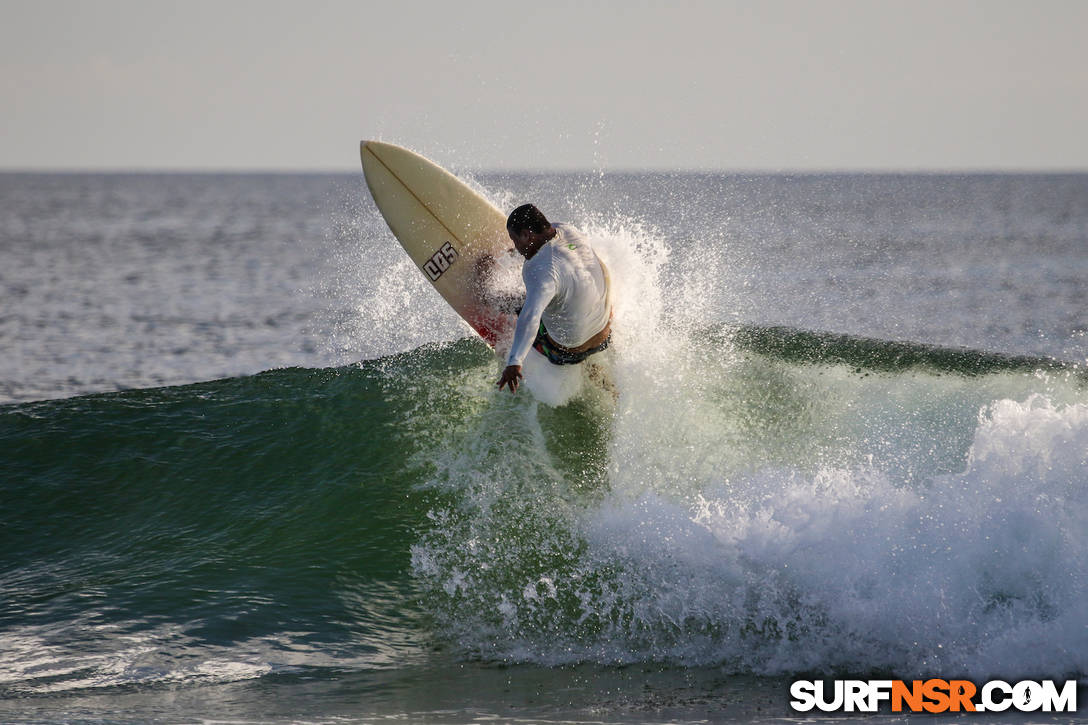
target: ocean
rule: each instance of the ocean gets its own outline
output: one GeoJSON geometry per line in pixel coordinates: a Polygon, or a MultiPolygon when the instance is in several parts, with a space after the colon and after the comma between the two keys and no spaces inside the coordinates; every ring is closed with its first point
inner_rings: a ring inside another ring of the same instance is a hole
{"type": "MultiPolygon", "coordinates": [[[[796,679],[1088,679],[1088,174],[942,174],[462,173],[503,210],[528,200],[589,234],[613,272],[615,343],[602,357],[614,394],[569,371],[527,367],[527,385],[515,397],[494,387],[502,364],[414,270],[371,201],[361,174],[0,174],[0,722],[792,722],[827,719],[790,710],[789,684],[796,679]]],[[[1066,722],[1088,711],[1082,686],[1081,713],[1006,715],[1011,721],[1066,722]]],[[[851,721],[903,719],[888,712],[851,721]]]]}

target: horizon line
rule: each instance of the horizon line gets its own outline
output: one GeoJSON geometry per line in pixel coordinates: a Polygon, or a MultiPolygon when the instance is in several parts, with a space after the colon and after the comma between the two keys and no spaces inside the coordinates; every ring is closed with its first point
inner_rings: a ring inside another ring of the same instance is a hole
{"type": "MultiPolygon", "coordinates": [[[[769,176],[858,175],[931,175],[935,176],[988,175],[1077,175],[1088,174],[1088,167],[1061,166],[1019,167],[986,166],[970,167],[773,167],[730,168],[726,167],[619,167],[602,169],[570,167],[542,168],[544,169],[467,167],[452,165],[452,170],[464,173],[482,174],[551,175],[621,175],[646,174],[769,176]]],[[[0,166],[0,174],[6,175],[209,175],[335,175],[362,174],[362,168],[336,167],[224,167],[176,166],[148,167],[78,166],[69,167],[55,166],[0,166]]]]}

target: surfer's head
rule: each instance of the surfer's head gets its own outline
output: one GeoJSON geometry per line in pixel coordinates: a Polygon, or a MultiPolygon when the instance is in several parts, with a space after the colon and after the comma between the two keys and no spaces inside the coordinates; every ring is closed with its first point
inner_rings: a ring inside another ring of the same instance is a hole
{"type": "Polygon", "coordinates": [[[525,204],[516,208],[509,216],[507,220],[507,230],[511,235],[525,231],[536,233],[544,233],[551,230],[551,224],[539,209],[534,204],[525,204]]]}
{"type": "Polygon", "coordinates": [[[550,223],[540,210],[532,204],[525,204],[516,208],[509,216],[507,222],[508,233],[518,252],[527,258],[531,258],[540,247],[556,234],[550,223]]]}

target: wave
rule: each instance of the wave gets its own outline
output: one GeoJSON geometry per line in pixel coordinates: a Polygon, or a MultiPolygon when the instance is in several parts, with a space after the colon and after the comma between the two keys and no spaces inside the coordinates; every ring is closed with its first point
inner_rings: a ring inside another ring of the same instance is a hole
{"type": "MultiPolygon", "coordinates": [[[[892,341],[849,335],[776,326],[745,325],[726,330],[727,338],[739,348],[790,362],[817,364],[846,365],[869,371],[900,372],[915,369],[974,376],[1003,372],[1033,372],[1040,371],[1069,374],[1083,382],[1088,382],[1088,373],[1082,366],[1045,356],[1018,355],[905,341],[892,341]]],[[[710,333],[722,337],[722,330],[715,330],[710,333]]]]}
{"type": "Polygon", "coordinates": [[[288,369],[205,383],[0,407],[0,478],[5,504],[0,519],[0,642],[11,655],[0,668],[0,688],[16,692],[257,677],[284,672],[390,667],[428,658],[436,647],[486,662],[711,664],[756,674],[820,671],[993,674],[1088,672],[1083,607],[1088,525],[1088,403],[1080,370],[1051,361],[958,351],[776,328],[722,327],[688,336],[662,356],[630,354],[638,341],[618,339],[610,367],[619,394],[590,386],[556,407],[494,389],[497,362],[482,342],[464,339],[331,370],[288,369]]]}
{"type": "Polygon", "coordinates": [[[459,651],[487,660],[558,665],[580,662],[709,665],[764,675],[810,672],[1048,676],[1086,671],[1082,573],[1087,562],[1082,496],[1088,483],[1088,405],[1077,369],[1044,361],[964,351],[950,362],[941,349],[774,329],[774,338],[824,341],[799,351],[750,344],[767,330],[750,328],[730,337],[750,341],[731,349],[701,334],[667,367],[620,361],[614,367],[621,393],[611,414],[588,408],[578,414],[589,435],[549,434],[542,407],[506,421],[481,423],[455,445],[473,454],[451,456],[427,486],[458,495],[430,513],[433,525],[412,548],[413,571],[426,594],[430,616],[459,651]]]}
{"type": "MultiPolygon", "coordinates": [[[[409,536],[424,522],[428,504],[413,489],[421,474],[415,456],[428,437],[412,427],[412,410],[421,402],[413,386],[452,382],[446,370],[464,370],[491,358],[479,345],[458,344],[331,370],[284,369],[246,378],[9,406],[0,409],[0,479],[3,491],[0,628],[5,651],[26,654],[5,659],[0,681],[30,689],[171,680],[181,674],[263,672],[271,661],[277,668],[379,666],[400,649],[413,617],[407,568],[409,536]]],[[[432,396],[427,402],[437,416],[461,405],[452,395],[443,402],[432,396]]]]}

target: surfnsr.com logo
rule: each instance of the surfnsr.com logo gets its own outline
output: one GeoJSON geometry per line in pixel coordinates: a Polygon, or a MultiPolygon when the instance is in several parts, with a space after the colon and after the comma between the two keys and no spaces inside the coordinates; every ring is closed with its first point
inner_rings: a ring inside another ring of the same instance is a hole
{"type": "Polygon", "coordinates": [[[967,680],[928,679],[908,681],[898,680],[797,680],[790,686],[791,706],[795,711],[806,712],[816,709],[826,712],[877,712],[887,704],[892,712],[1001,712],[1012,709],[1022,712],[1075,712],[1077,708],[1077,680],[1065,681],[1060,687],[1053,680],[1009,682],[998,680],[988,681],[980,687],[967,680]]]}

